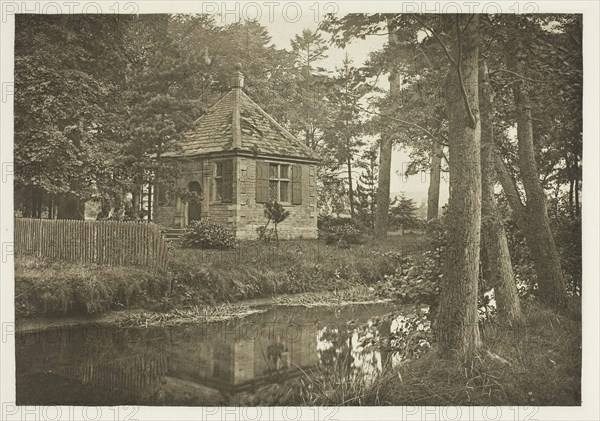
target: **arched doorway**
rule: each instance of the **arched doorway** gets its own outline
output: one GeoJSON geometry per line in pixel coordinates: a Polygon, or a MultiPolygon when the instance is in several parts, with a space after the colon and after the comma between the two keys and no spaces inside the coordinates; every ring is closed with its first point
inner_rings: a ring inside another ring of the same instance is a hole
{"type": "MultiPolygon", "coordinates": [[[[198,200],[195,201],[191,199],[188,203],[188,224],[192,223],[193,221],[197,221],[201,219],[201,202],[198,200]]],[[[198,198],[202,197],[202,190],[200,185],[197,181],[193,181],[188,184],[188,189],[191,193],[195,193],[198,197],[198,198]]]]}

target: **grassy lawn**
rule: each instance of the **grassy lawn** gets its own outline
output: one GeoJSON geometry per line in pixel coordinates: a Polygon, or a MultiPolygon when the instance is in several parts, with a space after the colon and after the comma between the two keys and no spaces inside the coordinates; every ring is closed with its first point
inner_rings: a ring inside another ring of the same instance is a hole
{"type": "Polygon", "coordinates": [[[305,292],[341,291],[374,284],[395,271],[404,255],[419,254],[426,248],[427,238],[416,233],[403,236],[392,235],[383,240],[367,239],[365,243],[342,248],[316,240],[281,241],[278,247],[273,243],[243,242],[234,250],[219,251],[211,250],[176,249],[171,252],[170,267],[172,286],[167,276],[154,273],[138,267],[114,267],[75,263],[59,262],[27,256],[17,256],[15,266],[15,291],[17,316],[24,317],[48,314],[97,313],[113,309],[140,308],[164,311],[201,305],[234,302],[250,299],[305,292]]]}
{"type": "Polygon", "coordinates": [[[365,243],[342,248],[316,240],[281,241],[278,247],[273,243],[243,242],[234,250],[218,251],[178,249],[172,254],[171,269],[174,274],[175,291],[174,298],[184,305],[193,305],[199,302],[217,303],[294,293],[341,290],[362,285],[370,285],[382,280],[385,275],[392,274],[399,265],[402,256],[419,253],[426,248],[427,240],[425,236],[415,234],[403,236],[391,236],[383,240],[368,239],[365,243]]]}

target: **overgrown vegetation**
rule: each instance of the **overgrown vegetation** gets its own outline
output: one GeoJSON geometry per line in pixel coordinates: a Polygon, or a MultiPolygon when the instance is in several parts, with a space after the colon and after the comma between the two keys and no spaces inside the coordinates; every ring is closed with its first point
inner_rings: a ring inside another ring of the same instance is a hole
{"type": "Polygon", "coordinates": [[[48,259],[25,256],[18,256],[15,265],[15,305],[17,317],[25,317],[43,314],[57,314],[78,313],[89,314],[144,305],[150,297],[162,296],[168,292],[168,284],[163,277],[138,267],[116,267],[74,263],[54,262],[48,259]]]}
{"type": "Polygon", "coordinates": [[[342,248],[345,248],[352,244],[360,244],[364,242],[365,236],[368,232],[367,227],[355,219],[344,217],[340,217],[336,218],[332,217],[320,217],[318,221],[319,236],[325,240],[326,244],[336,245],[342,248]]]}
{"type": "Polygon", "coordinates": [[[368,240],[363,244],[343,248],[313,240],[282,241],[278,247],[274,244],[255,241],[241,243],[233,250],[179,249],[171,255],[170,276],[151,273],[139,268],[70,264],[20,256],[16,260],[16,274],[17,316],[24,317],[46,314],[96,313],[112,309],[141,307],[153,311],[190,310],[197,306],[208,305],[289,294],[306,293],[333,293],[341,300],[377,299],[375,285],[395,272],[406,255],[419,253],[424,249],[426,241],[423,236],[409,235],[402,237],[393,237],[384,241],[368,240]],[[343,291],[355,291],[347,294],[343,291]]]}
{"type": "MultiPolygon", "coordinates": [[[[175,294],[180,305],[234,301],[268,296],[306,292],[336,291],[362,285],[373,285],[394,272],[401,263],[402,256],[422,250],[425,242],[423,236],[408,236],[401,238],[391,238],[383,242],[371,239],[365,243],[346,248],[325,244],[321,241],[307,240],[283,241],[278,247],[271,243],[253,242],[243,242],[233,251],[212,251],[180,250],[173,256],[172,269],[174,274],[175,294]]],[[[170,306],[170,298],[164,298],[165,305],[170,306]]]]}

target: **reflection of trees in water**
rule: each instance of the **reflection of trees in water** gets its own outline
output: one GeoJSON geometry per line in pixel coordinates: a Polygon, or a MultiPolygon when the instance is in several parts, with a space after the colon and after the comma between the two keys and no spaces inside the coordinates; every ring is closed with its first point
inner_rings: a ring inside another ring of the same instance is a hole
{"type": "Polygon", "coordinates": [[[329,327],[324,327],[317,332],[317,342],[318,364],[326,372],[337,371],[336,375],[343,375],[349,380],[371,382],[386,369],[394,368],[408,360],[417,358],[431,348],[431,323],[427,316],[427,310],[418,309],[415,313],[407,314],[390,314],[382,318],[372,318],[365,324],[357,325],[352,322],[347,323],[346,327],[341,329],[329,327]]]}

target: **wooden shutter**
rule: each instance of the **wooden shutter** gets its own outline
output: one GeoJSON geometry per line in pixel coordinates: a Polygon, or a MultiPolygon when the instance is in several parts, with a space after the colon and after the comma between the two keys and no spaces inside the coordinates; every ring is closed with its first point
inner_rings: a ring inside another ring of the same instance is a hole
{"type": "Polygon", "coordinates": [[[222,202],[233,202],[233,188],[234,170],[234,166],[233,159],[223,161],[222,188],[222,202]]]}
{"type": "Polygon", "coordinates": [[[269,200],[269,164],[264,161],[256,161],[256,203],[267,203],[269,200]]]}
{"type": "Polygon", "coordinates": [[[295,163],[292,167],[292,204],[297,205],[302,204],[302,167],[295,163]]]}

